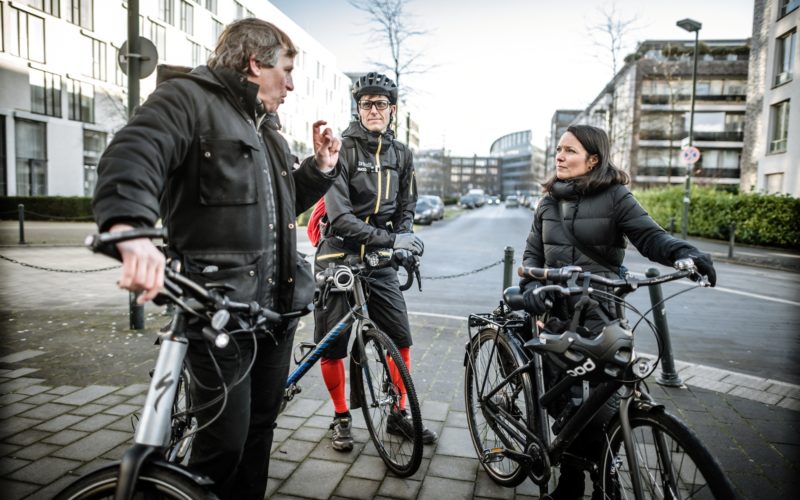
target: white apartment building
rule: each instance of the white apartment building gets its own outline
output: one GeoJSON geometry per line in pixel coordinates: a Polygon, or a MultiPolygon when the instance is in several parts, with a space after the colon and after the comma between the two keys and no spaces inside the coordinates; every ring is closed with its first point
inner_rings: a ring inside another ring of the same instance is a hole
{"type": "Polygon", "coordinates": [[[798,29],[800,25],[800,0],[756,0],[755,4],[751,55],[748,85],[748,98],[742,157],[742,172],[740,188],[744,192],[755,191],[759,192],[800,196],[800,73],[800,53],[798,49],[798,29]]]}
{"type": "MultiPolygon", "coordinates": [[[[119,49],[127,37],[127,2],[91,0],[0,0],[0,195],[13,196],[53,195],[72,196],[92,195],[97,162],[110,137],[127,122],[127,79],[117,64],[119,49]]],[[[262,0],[139,0],[140,35],[151,40],[157,48],[159,64],[195,66],[205,63],[225,25],[237,19],[254,16],[273,22],[289,35],[299,50],[294,73],[295,88],[279,111],[284,133],[293,151],[301,158],[311,151],[311,124],[317,119],[324,119],[335,127],[343,128],[348,123],[350,113],[349,78],[338,68],[335,56],[270,3],[262,0]]],[[[141,81],[141,96],[143,101],[155,86],[155,72],[141,81]]]]}

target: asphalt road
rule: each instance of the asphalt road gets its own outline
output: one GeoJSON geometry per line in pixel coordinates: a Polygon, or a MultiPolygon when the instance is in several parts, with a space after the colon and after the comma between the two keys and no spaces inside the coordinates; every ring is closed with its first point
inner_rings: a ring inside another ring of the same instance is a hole
{"type": "MultiPolygon", "coordinates": [[[[664,297],[685,291],[667,302],[667,312],[675,359],[717,367],[793,383],[800,383],[800,341],[796,333],[796,325],[800,317],[800,274],[720,262],[716,266],[719,285],[714,289],[692,289],[693,283],[687,280],[664,285],[664,297]]],[[[508,209],[501,205],[468,211],[459,217],[422,228],[419,232],[425,243],[422,271],[423,278],[455,274],[473,270],[501,260],[506,246],[515,248],[515,265],[519,265],[532,218],[532,212],[524,208],[508,209]]],[[[409,310],[463,317],[471,313],[488,312],[497,305],[501,297],[503,264],[481,272],[453,279],[424,279],[422,294],[415,288],[405,294],[409,310]]],[[[651,266],[665,274],[669,269],[649,261],[631,247],[624,262],[631,271],[643,273],[651,266]]],[[[637,349],[654,354],[657,348],[653,335],[645,331],[637,337],[637,349]]],[[[641,291],[630,295],[630,302],[642,311],[650,308],[649,293],[641,291]]]]}

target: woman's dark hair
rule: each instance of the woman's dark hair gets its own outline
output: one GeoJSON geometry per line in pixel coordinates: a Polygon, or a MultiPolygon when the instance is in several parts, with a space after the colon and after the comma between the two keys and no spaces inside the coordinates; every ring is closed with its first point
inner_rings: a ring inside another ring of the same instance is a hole
{"type": "MultiPolygon", "coordinates": [[[[565,130],[575,136],[587,152],[587,158],[592,155],[597,155],[599,161],[587,174],[570,179],[575,185],[577,191],[582,194],[594,192],[615,184],[629,184],[630,176],[624,171],[613,165],[610,160],[610,148],[608,136],[605,131],[599,128],[587,125],[571,125],[565,130]]],[[[557,180],[557,172],[543,185],[544,191],[549,192],[557,180]]]]}

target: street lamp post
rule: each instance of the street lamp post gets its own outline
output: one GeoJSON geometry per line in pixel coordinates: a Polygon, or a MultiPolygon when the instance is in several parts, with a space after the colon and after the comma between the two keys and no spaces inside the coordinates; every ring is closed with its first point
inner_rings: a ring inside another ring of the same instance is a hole
{"type": "MultiPolygon", "coordinates": [[[[701,23],[689,18],[677,21],[676,25],[689,32],[694,32],[695,36],[692,79],[692,88],[690,110],[689,137],[689,147],[693,147],[693,131],[696,90],[697,66],[698,56],[699,32],[702,27],[701,23]]],[[[685,240],[688,236],[688,228],[689,208],[691,188],[692,164],[687,164],[683,204],[682,231],[682,238],[685,240]]]]}

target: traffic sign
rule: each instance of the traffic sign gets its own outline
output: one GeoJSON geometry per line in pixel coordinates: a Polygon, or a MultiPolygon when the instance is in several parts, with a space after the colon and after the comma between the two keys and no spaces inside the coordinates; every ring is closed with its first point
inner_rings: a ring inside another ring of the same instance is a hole
{"type": "MultiPolygon", "coordinates": [[[[151,74],[156,67],[158,60],[157,47],[148,39],[140,36],[139,39],[141,54],[136,57],[140,57],[140,79],[145,78],[151,74]]],[[[128,75],[128,43],[126,40],[119,49],[118,64],[124,74],[128,75]]]]}
{"type": "Polygon", "coordinates": [[[681,161],[685,164],[690,165],[694,164],[699,160],[701,155],[699,149],[696,147],[692,146],[690,147],[686,147],[682,150],[681,155],[681,161]]]}

